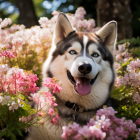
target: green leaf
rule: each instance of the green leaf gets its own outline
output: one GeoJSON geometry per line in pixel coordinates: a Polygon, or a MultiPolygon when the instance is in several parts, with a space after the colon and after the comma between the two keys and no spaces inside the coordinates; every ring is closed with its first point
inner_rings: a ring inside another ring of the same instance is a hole
{"type": "Polygon", "coordinates": [[[20,129],[16,128],[17,134],[21,136],[23,136],[22,131],[20,129]]]}
{"type": "Polygon", "coordinates": [[[129,44],[140,45],[140,38],[138,37],[136,38],[129,39],[125,39],[123,40],[118,42],[118,44],[122,44],[126,42],[127,42],[131,43],[129,44]]]}
{"type": "Polygon", "coordinates": [[[24,116],[28,117],[29,116],[28,109],[26,110],[25,108],[21,107],[19,107],[18,110],[20,116],[24,116]]]}
{"type": "Polygon", "coordinates": [[[125,86],[121,86],[123,87],[119,90],[119,92],[123,92],[125,90],[125,86]]]}
{"type": "Polygon", "coordinates": [[[135,106],[135,111],[136,111],[140,110],[136,107],[135,106]]]}

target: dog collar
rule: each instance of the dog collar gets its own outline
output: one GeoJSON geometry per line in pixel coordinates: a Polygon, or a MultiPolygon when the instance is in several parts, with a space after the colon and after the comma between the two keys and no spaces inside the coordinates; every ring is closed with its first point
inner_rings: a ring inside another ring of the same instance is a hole
{"type": "Polygon", "coordinates": [[[66,107],[69,108],[70,108],[70,110],[67,116],[66,121],[68,123],[71,121],[76,121],[77,115],[75,115],[79,112],[80,113],[89,112],[93,111],[91,112],[95,112],[98,110],[96,109],[85,110],[85,108],[75,103],[71,103],[70,101],[67,101],[65,104],[66,107]]]}
{"type": "Polygon", "coordinates": [[[81,113],[84,112],[85,112],[85,111],[84,107],[81,106],[75,103],[70,103],[72,102],[68,101],[65,103],[65,106],[74,110],[81,113]]]}
{"type": "MultiPolygon", "coordinates": [[[[84,115],[81,115],[87,113],[85,112],[89,113],[91,119],[94,115],[96,115],[97,110],[101,108],[102,108],[102,106],[98,108],[92,109],[88,109],[90,110],[85,109],[84,107],[79,105],[75,103],[71,103],[70,101],[65,101],[67,102],[62,101],[60,98],[55,95],[56,99],[57,99],[57,103],[59,103],[59,105],[57,107],[59,114],[63,119],[64,117],[67,123],[68,123],[72,121],[74,122],[74,121],[81,124],[86,124],[89,120],[89,118],[88,118],[81,117],[84,115]],[[67,107],[64,109],[61,107],[63,106],[67,107]]],[[[108,98],[106,103],[104,103],[104,105],[111,106],[112,106],[112,100],[111,102],[110,98],[108,98]]]]}
{"type": "Polygon", "coordinates": [[[68,101],[65,103],[65,106],[73,110],[81,113],[85,112],[94,111],[98,109],[89,109],[87,110],[83,107],[75,103],[70,103],[72,102],[68,101]]]}

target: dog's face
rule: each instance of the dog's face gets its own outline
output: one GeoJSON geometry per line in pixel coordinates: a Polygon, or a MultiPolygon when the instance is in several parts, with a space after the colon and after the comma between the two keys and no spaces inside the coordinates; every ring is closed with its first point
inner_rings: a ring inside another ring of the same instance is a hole
{"type": "Polygon", "coordinates": [[[53,45],[50,52],[49,57],[44,64],[43,69],[43,74],[46,79],[47,76],[52,77],[57,77],[62,83],[62,92],[58,95],[62,100],[69,101],[80,104],[86,108],[95,108],[101,106],[105,102],[109,95],[110,90],[114,81],[113,60],[112,52],[115,44],[116,36],[116,22],[113,21],[107,24],[96,33],[90,33],[78,32],[74,31],[69,21],[65,15],[61,13],[58,17],[56,25],[55,30],[53,41],[53,45]]]}

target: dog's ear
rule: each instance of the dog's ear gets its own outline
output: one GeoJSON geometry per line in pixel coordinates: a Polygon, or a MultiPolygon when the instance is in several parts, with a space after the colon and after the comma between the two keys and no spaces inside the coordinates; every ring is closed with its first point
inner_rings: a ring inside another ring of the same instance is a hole
{"type": "Polygon", "coordinates": [[[115,21],[111,21],[109,22],[105,25],[98,31],[96,33],[101,39],[104,45],[109,49],[112,54],[116,43],[117,35],[117,22],[115,21]]]}
{"type": "Polygon", "coordinates": [[[65,39],[68,35],[70,32],[74,31],[68,19],[64,13],[60,13],[58,16],[55,27],[54,39],[54,43],[56,44],[60,41],[65,39]]]}

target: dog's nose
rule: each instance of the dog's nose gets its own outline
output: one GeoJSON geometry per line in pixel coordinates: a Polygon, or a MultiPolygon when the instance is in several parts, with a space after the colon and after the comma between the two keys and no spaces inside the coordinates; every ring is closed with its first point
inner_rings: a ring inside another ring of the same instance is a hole
{"type": "Polygon", "coordinates": [[[81,64],[80,66],[79,64],[78,70],[83,74],[87,74],[91,72],[92,68],[93,67],[89,64],[81,64]]]}

